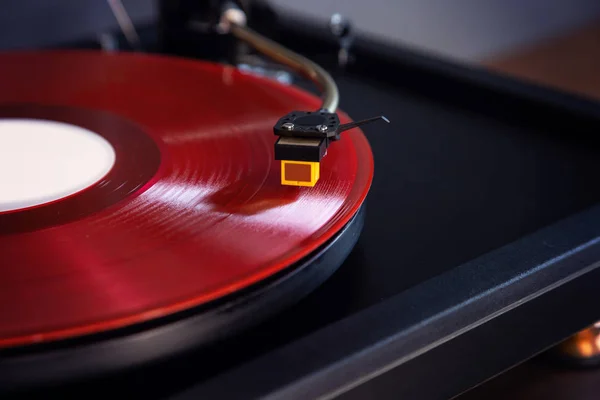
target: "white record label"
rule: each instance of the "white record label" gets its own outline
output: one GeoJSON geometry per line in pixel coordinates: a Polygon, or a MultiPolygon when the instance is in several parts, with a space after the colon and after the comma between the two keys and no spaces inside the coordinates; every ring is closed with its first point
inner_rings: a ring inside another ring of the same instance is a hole
{"type": "Polygon", "coordinates": [[[108,173],[115,163],[115,151],[108,141],[99,135],[81,127],[59,122],[30,119],[0,119],[0,212],[13,211],[43,204],[64,198],[91,186],[100,180],[108,173]]]}

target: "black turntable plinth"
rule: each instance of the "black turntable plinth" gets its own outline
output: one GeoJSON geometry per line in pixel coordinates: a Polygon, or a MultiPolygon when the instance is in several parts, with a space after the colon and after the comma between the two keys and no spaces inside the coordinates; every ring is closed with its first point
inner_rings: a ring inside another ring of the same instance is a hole
{"type": "MultiPolygon", "coordinates": [[[[332,72],[341,90],[341,109],[354,118],[384,114],[394,123],[364,127],[376,162],[374,180],[364,208],[364,227],[351,253],[333,276],[305,298],[257,326],[222,341],[173,357],[56,388],[63,394],[108,393],[182,398],[449,398],[546,349],[599,318],[593,299],[600,281],[600,188],[596,183],[598,165],[600,108],[596,103],[493,75],[478,69],[445,62],[365,38],[357,38],[353,51],[354,61],[341,71],[336,64],[336,43],[324,32],[307,28],[299,21],[286,21],[275,37],[282,43],[312,58],[332,72]]],[[[45,355],[26,355],[59,361],[62,349],[49,349],[45,355]]],[[[7,354],[2,361],[18,361],[19,354],[7,354]]],[[[111,354],[111,358],[127,357],[127,352],[111,354]]],[[[143,333],[152,337],[154,327],[143,333]]]]}

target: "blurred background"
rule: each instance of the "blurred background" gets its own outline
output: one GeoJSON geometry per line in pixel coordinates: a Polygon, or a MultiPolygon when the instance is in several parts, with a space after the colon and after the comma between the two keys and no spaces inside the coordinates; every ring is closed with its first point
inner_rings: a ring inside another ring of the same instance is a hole
{"type": "MultiPolygon", "coordinates": [[[[467,62],[480,62],[565,33],[594,22],[600,15],[600,0],[451,0],[369,0],[271,0],[270,2],[282,11],[305,15],[310,18],[327,21],[331,14],[338,12],[350,19],[358,30],[425,51],[467,62]]],[[[105,0],[87,0],[83,1],[63,0],[23,0],[5,3],[0,18],[0,47],[9,48],[55,44],[71,40],[76,36],[84,37],[117,27],[116,23],[105,0]]],[[[155,2],[151,0],[122,0],[135,23],[142,24],[153,20],[156,15],[155,2]]]]}
{"type": "MultiPolygon", "coordinates": [[[[303,0],[269,0],[280,13],[292,13],[325,23],[333,13],[340,13],[351,21],[357,32],[376,36],[412,49],[458,62],[484,65],[495,70],[593,97],[600,97],[600,79],[595,72],[600,66],[600,1],[596,0],[426,0],[303,0]]],[[[55,45],[93,36],[117,28],[117,24],[105,0],[74,1],[70,0],[23,0],[6,2],[0,16],[0,49],[13,49],[55,45]]],[[[154,20],[157,14],[155,0],[122,0],[135,25],[143,25],[154,20]]]]}
{"type": "MultiPolygon", "coordinates": [[[[270,0],[283,13],[292,13],[326,23],[333,13],[339,13],[351,20],[357,32],[379,37],[417,51],[463,63],[490,68],[494,71],[592,98],[600,99],[600,0],[368,0],[270,0]]],[[[3,3],[4,7],[0,13],[0,50],[6,50],[50,46],[85,38],[119,28],[105,0],[22,0],[3,3]]],[[[600,369],[577,370],[537,359],[528,362],[462,396],[463,400],[483,398],[490,399],[600,399],[600,369]]],[[[155,2],[149,0],[122,0],[135,24],[147,24],[156,18],[155,2]]]]}

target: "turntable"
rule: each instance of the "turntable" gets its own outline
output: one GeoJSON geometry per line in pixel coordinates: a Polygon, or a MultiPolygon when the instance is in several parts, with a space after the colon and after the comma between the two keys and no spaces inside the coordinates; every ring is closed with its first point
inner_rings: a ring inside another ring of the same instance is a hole
{"type": "Polygon", "coordinates": [[[600,256],[600,189],[595,185],[600,111],[595,103],[407,51],[351,32],[343,21],[321,26],[274,13],[265,3],[163,1],[157,23],[133,31],[121,17],[122,31],[112,43],[76,42],[61,48],[0,53],[0,134],[2,161],[0,204],[0,386],[4,393],[83,396],[93,394],[188,398],[388,398],[448,398],[545,349],[597,319],[592,302],[600,277],[596,267],[600,256]],[[360,124],[383,114],[393,123],[360,124]]]}

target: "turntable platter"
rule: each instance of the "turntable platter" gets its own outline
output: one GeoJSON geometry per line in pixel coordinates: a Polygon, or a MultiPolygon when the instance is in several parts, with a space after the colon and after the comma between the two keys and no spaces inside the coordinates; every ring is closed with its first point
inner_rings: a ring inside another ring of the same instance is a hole
{"type": "MultiPolygon", "coordinates": [[[[354,217],[366,197],[373,175],[373,160],[367,140],[358,129],[347,133],[322,161],[320,180],[315,187],[281,186],[278,163],[273,160],[273,125],[281,115],[295,109],[317,109],[320,100],[301,90],[220,65],[151,55],[107,54],[93,52],[50,51],[7,53],[0,56],[0,122],[28,121],[44,125],[55,123],[78,127],[108,143],[115,156],[109,169],[82,187],[52,199],[3,208],[0,215],[0,303],[0,348],[12,348],[37,343],[52,342],[126,327],[207,304],[251,287],[289,268],[319,249],[354,217]]],[[[40,183],[24,177],[0,184],[9,200],[19,184],[35,193],[40,183]]],[[[76,157],[54,158],[75,164],[46,179],[69,180],[79,164],[76,157]]],[[[48,151],[65,151],[63,141],[48,139],[48,151]]],[[[41,171],[51,167],[42,156],[35,168],[41,171]]]]}

